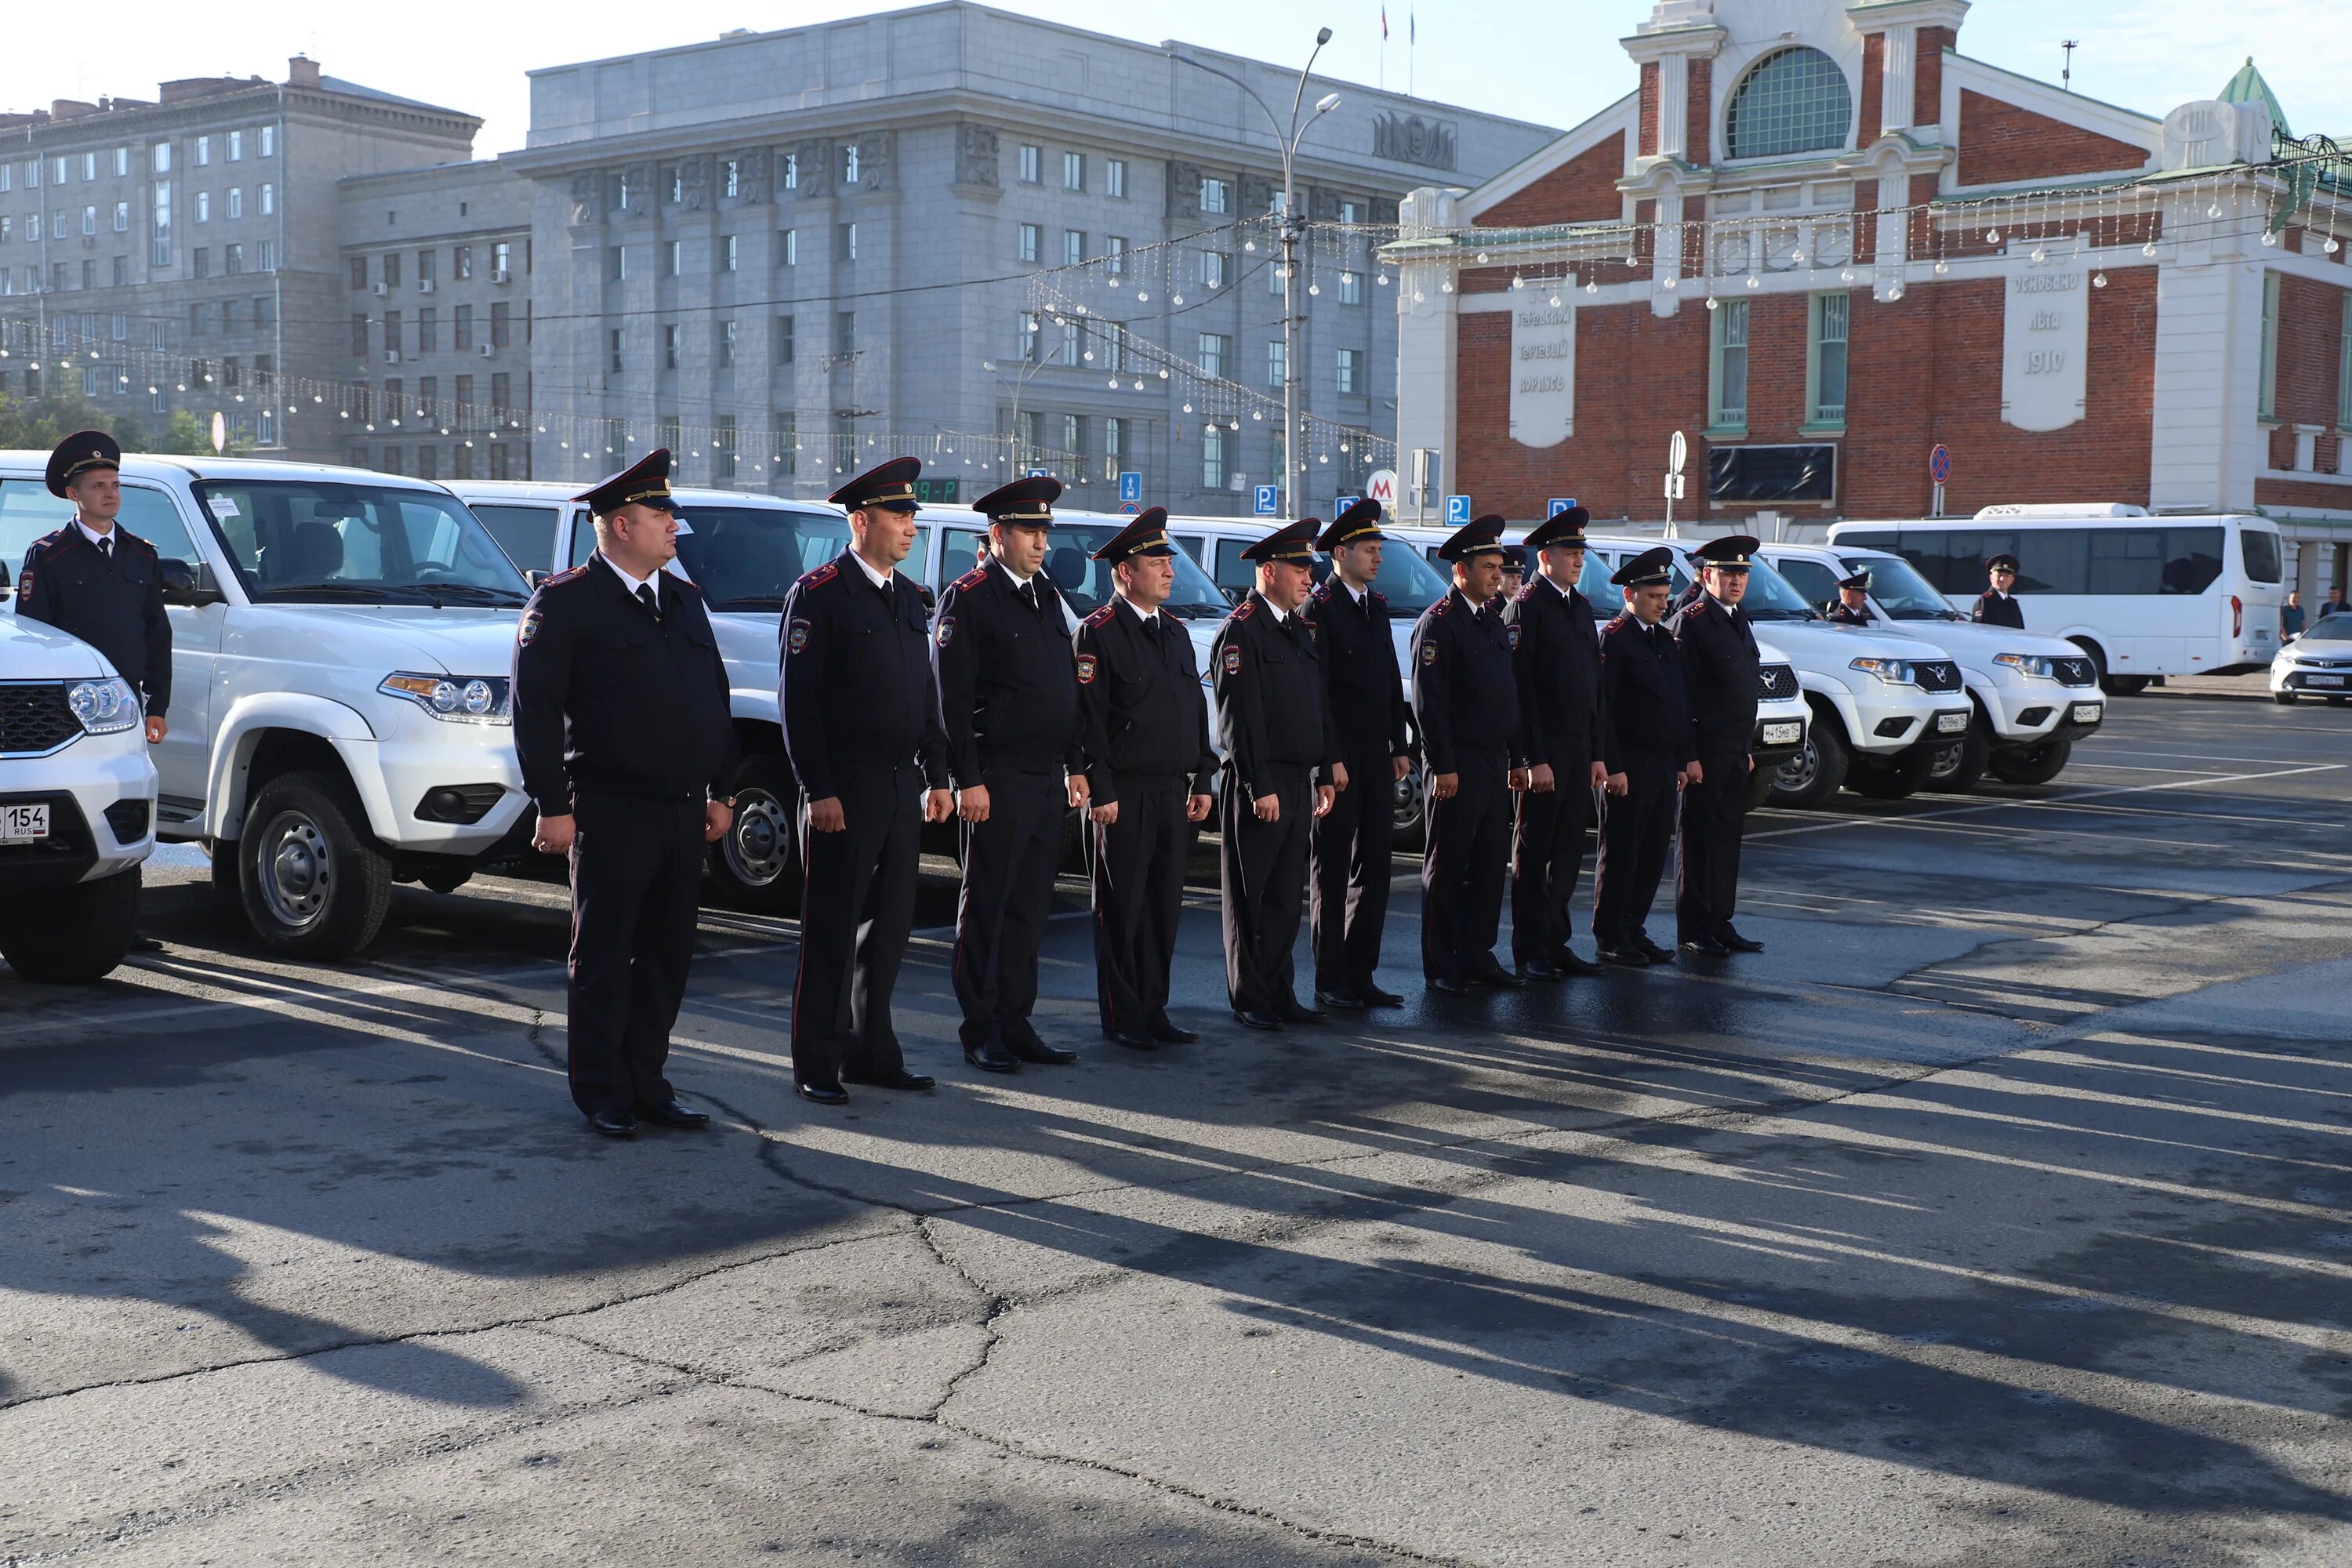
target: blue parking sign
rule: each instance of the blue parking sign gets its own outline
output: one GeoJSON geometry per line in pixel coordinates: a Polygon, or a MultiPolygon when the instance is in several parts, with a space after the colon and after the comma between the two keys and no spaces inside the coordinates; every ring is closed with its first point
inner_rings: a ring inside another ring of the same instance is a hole
{"type": "Polygon", "coordinates": [[[1571,497],[1551,498],[1547,502],[1547,520],[1555,517],[1577,505],[1576,498],[1571,497]]]}
{"type": "Polygon", "coordinates": [[[1122,502],[1139,502],[1142,495],[1142,476],[1139,471],[1127,470],[1119,472],[1119,498],[1122,502]]]}
{"type": "Polygon", "coordinates": [[[1467,495],[1450,495],[1445,498],[1444,515],[1446,524],[1451,527],[1457,527],[1468,524],[1472,520],[1472,498],[1467,495]]]}
{"type": "Polygon", "coordinates": [[[1276,514],[1278,487],[1272,484],[1262,484],[1255,488],[1255,514],[1261,516],[1271,516],[1276,514]]]}
{"type": "Polygon", "coordinates": [[[1342,495],[1336,498],[1333,514],[1335,518],[1344,513],[1351,507],[1359,503],[1361,498],[1358,496],[1342,495]]]}

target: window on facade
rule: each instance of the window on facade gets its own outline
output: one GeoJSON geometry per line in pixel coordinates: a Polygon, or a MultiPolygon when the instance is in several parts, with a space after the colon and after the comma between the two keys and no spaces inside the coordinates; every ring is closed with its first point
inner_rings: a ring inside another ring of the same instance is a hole
{"type": "Polygon", "coordinates": [[[1076,366],[1081,362],[1082,349],[1082,326],[1077,320],[1065,317],[1061,324],[1062,341],[1060,355],[1062,364],[1076,366]]]}
{"type": "Polygon", "coordinates": [[[1126,417],[1109,416],[1103,420],[1104,479],[1108,482],[1115,482],[1122,469],[1127,456],[1129,421],[1126,417]]]}
{"type": "Polygon", "coordinates": [[[624,330],[608,328],[608,363],[610,371],[614,374],[622,373],[625,368],[624,347],[625,342],[624,330]]]}
{"type": "Polygon", "coordinates": [[[94,152],[86,152],[81,156],[81,177],[85,183],[94,181],[98,176],[98,154],[94,152]]]}
{"type": "MultiPolygon", "coordinates": [[[[509,270],[511,248],[509,242],[498,242],[491,247],[491,260],[495,281],[504,281],[510,274],[509,270]]],[[[526,270],[528,270],[528,250],[526,270]]]]}
{"type": "Polygon", "coordinates": [[[68,160],[64,154],[53,157],[52,165],[52,184],[60,186],[66,184],[68,179],[68,160]]]}
{"type": "Polygon", "coordinates": [[[353,312],[350,318],[350,349],[354,357],[364,358],[368,351],[370,319],[364,312],[353,312]]]}
{"type": "Polygon", "coordinates": [[[780,160],[782,170],[781,186],[784,189],[796,189],[798,185],[798,163],[797,153],[787,153],[781,155],[780,160]]]}
{"type": "Polygon", "coordinates": [[[1016,354],[1026,363],[1038,363],[1041,351],[1040,321],[1037,314],[1024,311],[1018,316],[1016,329],[1016,354]]]}
{"type": "Polygon", "coordinates": [[[1733,95],[1725,126],[1729,155],[1736,159],[1787,155],[1844,146],[1852,121],[1853,98],[1843,69],[1828,55],[1809,47],[1791,47],[1769,53],[1751,69],[1733,95]]]}
{"type": "Polygon", "coordinates": [[[115,148],[111,154],[111,173],[118,177],[127,176],[130,172],[130,150],[128,145],[115,148]]]}
{"type": "Polygon", "coordinates": [[[1271,387],[1279,387],[1284,384],[1286,362],[1286,346],[1282,341],[1274,341],[1267,343],[1266,384],[1271,387]]]}
{"type": "Polygon", "coordinates": [[[211,163],[211,137],[207,135],[200,135],[195,140],[195,163],[198,167],[208,166],[211,163]]]}
{"type": "Polygon", "coordinates": [[[417,347],[420,353],[438,353],[438,324],[437,307],[425,307],[419,310],[417,320],[417,347]]]}
{"type": "Polygon", "coordinates": [[[509,373],[499,372],[491,375],[491,402],[494,416],[502,415],[511,405],[511,377],[509,373]]]}
{"type": "Polygon", "coordinates": [[[841,310],[835,313],[834,325],[834,353],[837,355],[847,355],[855,353],[856,326],[856,313],[850,310],[841,310]]]}
{"type": "Polygon", "coordinates": [[[1076,266],[1087,260],[1086,237],[1083,231],[1065,230],[1064,264],[1067,266],[1076,266]]]}
{"type": "Polygon", "coordinates": [[[415,476],[425,479],[436,479],[438,476],[437,448],[429,445],[418,447],[415,455],[415,476]]]}
{"type": "Polygon", "coordinates": [[[1843,425],[1845,416],[1851,295],[1843,291],[1816,295],[1812,297],[1809,363],[1808,419],[1812,425],[1843,425]]]}
{"type": "Polygon", "coordinates": [[[81,233],[85,236],[94,236],[98,231],[98,208],[94,205],[85,205],[82,211],[81,223],[81,233]]]}
{"type": "Polygon", "coordinates": [[[453,278],[459,280],[470,279],[474,276],[473,268],[472,247],[468,246],[453,247],[453,278]]]}
{"type": "Polygon", "coordinates": [[[856,143],[845,143],[840,149],[840,182],[845,184],[855,184],[859,180],[861,168],[859,146],[856,143]]]}
{"type": "Polygon", "coordinates": [[[1021,261],[1026,263],[1035,263],[1040,259],[1041,228],[1037,224],[1024,223],[1019,226],[1018,239],[1018,255],[1021,261]]]}
{"type": "Polygon", "coordinates": [[[780,265],[790,267],[797,265],[797,230],[781,231],[779,249],[780,265]]]}
{"type": "Polygon", "coordinates": [[[265,158],[273,156],[275,153],[275,128],[270,126],[261,127],[258,133],[259,141],[258,156],[265,158]]]}
{"type": "Polygon", "coordinates": [[[387,352],[396,353],[403,347],[403,328],[402,312],[397,310],[386,310],[383,317],[383,346],[387,352]]]}
{"type": "Polygon", "coordinates": [[[1223,489],[1226,484],[1227,447],[1228,431],[1214,426],[1210,426],[1203,428],[1202,453],[1202,485],[1204,489],[1223,489]]]}
{"type": "Polygon", "coordinates": [[[1109,236],[1106,243],[1107,270],[1111,277],[1123,277],[1126,271],[1125,261],[1128,241],[1123,236],[1109,236]]]}
{"type": "Polygon", "coordinates": [[[385,253],[382,259],[382,280],[388,289],[399,289],[402,279],[400,253],[385,253]]]}
{"type": "Polygon", "coordinates": [[[458,304],[453,308],[452,333],[453,348],[459,353],[470,353],[474,347],[474,307],[470,304],[458,304]]]}
{"type": "Polygon", "coordinates": [[[493,347],[503,348],[509,346],[510,339],[510,308],[506,301],[494,301],[490,307],[490,340],[493,347]]]}
{"type": "Polygon", "coordinates": [[[717,323],[716,349],[718,365],[722,368],[732,367],[735,362],[736,322],[730,319],[717,323]]]}
{"type": "Polygon", "coordinates": [[[1230,181],[1204,176],[1201,181],[1199,194],[1199,205],[1202,215],[1222,215],[1230,213],[1233,208],[1233,184],[1230,181]]]}
{"type": "Polygon", "coordinates": [[[1231,353],[1231,337],[1225,333],[1198,333],[1197,351],[1197,363],[1202,374],[1212,378],[1223,378],[1231,353]]]}
{"type": "Polygon", "coordinates": [[[195,221],[200,224],[209,223],[211,205],[209,192],[199,192],[196,196],[195,221]]]}
{"type": "Polygon", "coordinates": [[[1128,163],[1122,159],[1106,160],[1104,181],[1104,194],[1110,198],[1124,199],[1128,195],[1128,163]]]}
{"type": "Polygon", "coordinates": [[[226,216],[231,219],[242,218],[243,215],[243,187],[230,187],[226,194],[226,216]]]}
{"type": "Polygon", "coordinates": [[[730,480],[737,476],[738,424],[736,415],[727,414],[717,416],[713,435],[713,474],[718,479],[730,480]]]}
{"type": "Polygon", "coordinates": [[[720,193],[724,197],[734,198],[740,196],[740,160],[730,158],[721,160],[719,166],[720,193]]]}
{"type": "Polygon", "coordinates": [[[272,298],[265,295],[257,297],[252,300],[254,323],[257,329],[269,329],[275,325],[275,306],[272,298]]]}
{"type": "Polygon", "coordinates": [[[258,187],[258,210],[261,216],[275,216],[274,184],[265,183],[258,187]]]}
{"type": "Polygon", "coordinates": [[[854,222],[837,225],[836,258],[844,262],[855,262],[858,258],[858,242],[857,225],[854,222]]]}
{"type": "Polygon", "coordinates": [[[669,204],[676,205],[682,203],[684,196],[682,171],[678,165],[668,165],[662,170],[662,183],[669,204]]]}
{"type": "MultiPolygon", "coordinates": [[[[197,247],[192,250],[192,273],[194,278],[203,279],[210,276],[210,256],[208,247],[197,247]]],[[[63,264],[58,264],[61,271],[63,264]]]]}
{"type": "Polygon", "coordinates": [[[129,258],[124,256],[118,256],[111,258],[112,284],[117,287],[127,286],[130,280],[129,270],[129,258]]]}
{"type": "Polygon", "coordinates": [[[436,276],[436,252],[431,249],[424,249],[416,253],[416,279],[421,286],[435,283],[436,276]]]}
{"type": "Polygon", "coordinates": [[[774,328],[775,332],[773,360],[778,364],[793,363],[795,356],[795,329],[793,317],[787,315],[775,318],[774,328]]]}
{"type": "Polygon", "coordinates": [[[1350,348],[1341,348],[1337,351],[1337,392],[1346,395],[1360,394],[1365,390],[1362,382],[1362,351],[1350,348]]]}
{"type": "Polygon", "coordinates": [[[1362,279],[1360,274],[1353,271],[1344,271],[1339,275],[1339,300],[1341,305],[1360,305],[1363,303],[1362,279]]]}
{"type": "Polygon", "coordinates": [[[243,156],[244,134],[241,131],[231,131],[226,135],[226,159],[231,162],[241,161],[243,156]]]}
{"type": "Polygon", "coordinates": [[[111,228],[114,233],[127,233],[130,226],[130,204],[126,201],[116,202],[113,209],[111,228]]]}
{"type": "Polygon", "coordinates": [[[169,266],[172,259],[172,184],[167,181],[158,181],[153,187],[152,227],[151,237],[151,263],[158,267],[169,266]]]}
{"type": "Polygon", "coordinates": [[[425,376],[418,380],[416,416],[419,419],[437,418],[438,393],[438,377],[425,376]]]}
{"type": "Polygon", "coordinates": [[[1066,151],[1063,156],[1063,186],[1066,191],[1080,192],[1086,190],[1086,159],[1083,153],[1066,151]]]}
{"type": "Polygon", "coordinates": [[[2258,395],[2258,416],[2264,419],[2276,418],[2277,355],[2280,275],[2274,271],[2265,271],[2263,275],[2263,310],[2261,326],[2258,395]]]}
{"type": "Polygon", "coordinates": [[[678,366],[679,327],[675,323],[663,325],[661,329],[663,350],[663,368],[675,371],[678,366]]]}
{"type": "Polygon", "coordinates": [[[206,306],[201,302],[192,302],[189,308],[189,334],[193,339],[206,335],[209,315],[206,306]]]}
{"type": "Polygon", "coordinates": [[[1710,425],[1719,428],[1744,428],[1747,420],[1748,301],[1723,300],[1713,313],[1710,365],[1710,425]]]}
{"type": "Polygon", "coordinates": [[[1021,184],[1041,184],[1042,150],[1034,144],[1022,144],[1018,150],[1018,178],[1021,184]]]}
{"type": "Polygon", "coordinates": [[[349,287],[353,290],[364,290],[368,285],[366,258],[354,256],[348,260],[349,287]]]}
{"type": "Polygon", "coordinates": [[[683,241],[671,239],[661,246],[663,276],[676,278],[682,275],[683,241]]]}
{"type": "Polygon", "coordinates": [[[151,150],[152,171],[156,174],[169,174],[172,168],[172,145],[168,142],[154,143],[151,150]]]}
{"type": "Polygon", "coordinates": [[[1205,251],[1200,254],[1200,279],[1204,287],[1211,289],[1222,288],[1227,280],[1227,258],[1222,251],[1205,251]]]}
{"type": "Polygon", "coordinates": [[[1062,419],[1062,448],[1066,453],[1079,454],[1085,450],[1085,418],[1077,415],[1063,415],[1062,419]]]}
{"type": "Polygon", "coordinates": [[[720,244],[720,271],[732,273],[738,269],[739,255],[739,237],[730,235],[723,237],[720,244]]]}
{"type": "Polygon", "coordinates": [[[222,330],[226,333],[235,334],[241,329],[241,301],[232,299],[221,301],[222,330]]]}

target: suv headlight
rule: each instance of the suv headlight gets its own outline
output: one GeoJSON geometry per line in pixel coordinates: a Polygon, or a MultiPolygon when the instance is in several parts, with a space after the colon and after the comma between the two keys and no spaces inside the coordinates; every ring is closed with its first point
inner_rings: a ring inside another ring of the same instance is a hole
{"type": "Polygon", "coordinates": [[[377,689],[383,694],[414,701],[435,718],[451,722],[498,725],[510,725],[509,679],[503,676],[478,677],[447,676],[426,673],[396,672],[384,678],[377,689]]]}
{"type": "Polygon", "coordinates": [[[1993,663],[2012,668],[2026,677],[2049,679],[2056,679],[2057,676],[2053,659],[2048,656],[2000,653],[1994,657],[1993,663]]]}
{"type": "Polygon", "coordinates": [[[1871,674],[1882,681],[1893,684],[1917,685],[1913,661],[1900,658],[1858,658],[1851,661],[1850,668],[1871,674]]]}
{"type": "Polygon", "coordinates": [[[118,678],[79,681],[68,686],[66,695],[68,707],[86,732],[92,734],[116,733],[137,726],[142,719],[140,700],[127,681],[118,678]]]}

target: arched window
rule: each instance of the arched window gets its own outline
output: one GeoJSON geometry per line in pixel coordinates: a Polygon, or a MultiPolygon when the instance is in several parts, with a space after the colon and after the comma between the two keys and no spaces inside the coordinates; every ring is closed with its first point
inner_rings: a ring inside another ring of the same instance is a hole
{"type": "Polygon", "coordinates": [[[1812,47],[1790,47],[1767,55],[1750,70],[1732,99],[1727,124],[1728,156],[1740,159],[1790,154],[1843,147],[1852,118],[1852,97],[1843,71],[1827,55],[1812,47]]]}

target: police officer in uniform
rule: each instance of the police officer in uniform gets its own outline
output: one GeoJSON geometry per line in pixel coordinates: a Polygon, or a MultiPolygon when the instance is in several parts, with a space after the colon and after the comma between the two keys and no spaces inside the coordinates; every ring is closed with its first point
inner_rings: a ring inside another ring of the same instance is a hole
{"type": "Polygon", "coordinates": [[[1824,617],[1833,624],[1867,627],[1873,624],[1868,604],[1870,574],[1867,571],[1860,571],[1837,581],[1838,599],[1824,607],[1824,617]]]}
{"type": "Polygon", "coordinates": [[[948,783],[947,744],[923,600],[917,586],[896,569],[915,542],[917,458],[900,457],[851,480],[828,499],[847,511],[852,543],[838,558],[803,575],[785,597],[779,700],[786,747],[805,803],[804,886],[792,1038],[796,1091],[814,1103],[844,1104],[844,1082],[928,1090],[934,1079],[908,1070],[890,1018],[891,995],[913,921],[921,822],[947,822],[956,810],[948,783]]]}
{"type": "Polygon", "coordinates": [[[1502,559],[1503,567],[1500,591],[1487,607],[1499,616],[1517,597],[1524,586],[1529,552],[1524,544],[1504,546],[1502,559]]]}
{"type": "Polygon", "coordinates": [[[1103,1033],[1117,1044],[1138,1049],[1192,1042],[1198,1036],[1175,1026],[1166,1012],[1185,870],[1196,827],[1212,809],[1211,782],[1216,767],[1192,641],[1184,627],[1162,608],[1173,587],[1175,546],[1166,534],[1166,509],[1153,506],[1094,552],[1111,565],[1115,595],[1082,622],[1074,638],[1082,741],[1088,768],[1098,1001],[1103,1033]]]}
{"type": "Polygon", "coordinates": [[[1524,982],[1499,963],[1492,951],[1498,933],[1511,832],[1509,797],[1519,756],[1520,712],[1507,629],[1487,606],[1498,595],[1502,571],[1502,517],[1489,513],[1458,530],[1440,547],[1440,558],[1452,563],[1454,586],[1418,620],[1411,647],[1416,672],[1413,704],[1424,753],[1423,963],[1426,984],[1440,994],[1460,995],[1477,984],[1517,989],[1524,982]]]}
{"type": "Polygon", "coordinates": [[[1331,721],[1318,628],[1300,615],[1312,584],[1312,550],[1323,525],[1310,517],[1285,526],[1244,550],[1243,558],[1256,563],[1256,584],[1222,627],[1211,651],[1218,725],[1227,753],[1221,788],[1223,928],[1230,1001],[1237,1021],[1254,1030],[1279,1030],[1286,1024],[1323,1024],[1327,1015],[1297,1002],[1292,955],[1300,921],[1311,823],[1330,812],[1335,792],[1349,783],[1331,721]]]}
{"type": "Polygon", "coordinates": [[[16,612],[21,618],[47,623],[97,647],[143,700],[146,739],[152,745],[164,739],[172,681],[172,634],[164,605],[157,552],[152,544],[119,526],[121,449],[104,431],[86,430],[69,436],[54,448],[47,463],[46,479],[49,493],[74,503],[75,521],[35,541],[26,552],[16,587],[16,612]]]}
{"type": "Polygon", "coordinates": [[[962,824],[963,868],[951,976],[963,1017],[960,1031],[967,1061],[987,1071],[1013,1072],[1023,1063],[1071,1063],[1077,1053],[1043,1041],[1029,1020],[1037,993],[1037,957],[1062,849],[1065,813],[1087,803],[1087,788],[1078,741],[1077,690],[1070,646],[1074,620],[1043,566],[1060,481],[1044,477],[1017,479],[973,503],[991,521],[988,555],[941,595],[933,637],[935,667],[942,698],[949,763],[962,824]]]}
{"type": "Polygon", "coordinates": [[[671,454],[662,448],[578,497],[593,513],[599,547],[584,564],[545,581],[519,622],[511,689],[514,738],[526,789],[540,813],[533,844],[545,853],[569,853],[573,910],[567,1002],[569,1080],[573,1100],[598,1134],[634,1137],[639,1122],[698,1129],[709,1116],[679,1103],[663,1070],[692,952],[706,844],[728,831],[731,811],[720,794],[736,763],[727,677],[700,593],[688,579],[663,570],[675,558],[677,524],[667,483],[671,454]]]}
{"type": "Polygon", "coordinates": [[[1671,619],[1666,627],[1676,642],[1692,732],[1692,754],[1682,799],[1676,913],[1678,943],[1683,952],[1709,958],[1762,947],[1733,928],[1739,856],[1753,759],[1751,751],[1761,685],[1759,650],[1749,621],[1740,607],[1758,540],[1734,534],[1709,542],[1695,551],[1703,593],[1671,619]]]}
{"type": "Polygon", "coordinates": [[[2021,630],[2025,626],[2021,605],[2012,593],[2019,573],[2019,563],[2013,555],[2002,552],[1990,557],[1987,563],[1990,585],[1974,605],[1970,618],[1975,622],[2021,630]]]}
{"type": "Polygon", "coordinates": [[[1674,962],[1675,952],[1651,942],[1644,929],[1674,834],[1677,799],[1695,759],[1678,647],[1661,623],[1670,599],[1674,551],[1663,545],[1643,552],[1622,565],[1611,581],[1623,592],[1624,608],[1601,633],[1601,659],[1606,807],[1597,867],[1593,927],[1603,963],[1636,968],[1674,962]]]}
{"type": "Polygon", "coordinates": [[[1374,588],[1384,550],[1380,505],[1367,499],[1345,510],[1316,542],[1332,561],[1332,570],[1299,613],[1315,627],[1339,754],[1352,786],[1337,794],[1331,811],[1315,820],[1310,833],[1311,922],[1317,1001],[1322,1007],[1353,1011],[1370,1005],[1401,1005],[1404,998],[1375,983],[1391,884],[1394,819],[1392,786],[1402,782],[1412,768],[1403,686],[1396,660],[1387,599],[1374,588]]]}
{"type": "Polygon", "coordinates": [[[1572,506],[1537,528],[1525,542],[1539,562],[1538,574],[1517,594],[1503,616],[1519,695],[1522,752],[1528,769],[1528,787],[1517,795],[1512,886],[1514,952],[1522,975],[1546,981],[1599,971],[1570,948],[1571,909],[1595,813],[1594,792],[1604,784],[1600,638],[1592,605],[1575,586],[1583,570],[1588,510],[1572,506]]]}

